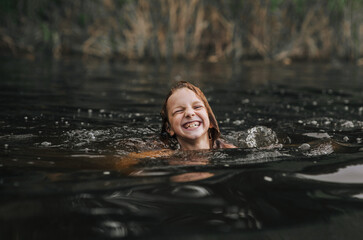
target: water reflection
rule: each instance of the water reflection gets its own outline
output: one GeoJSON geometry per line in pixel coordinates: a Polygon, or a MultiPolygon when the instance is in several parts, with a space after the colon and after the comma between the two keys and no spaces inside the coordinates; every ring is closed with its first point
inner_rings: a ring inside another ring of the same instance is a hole
{"type": "Polygon", "coordinates": [[[363,165],[353,165],[349,166],[346,166],[342,168],[336,169],[336,172],[329,173],[316,175],[298,174],[297,177],[319,181],[327,182],[340,183],[363,184],[363,165]]]}
{"type": "Polygon", "coordinates": [[[184,173],[177,175],[171,177],[171,181],[176,182],[185,182],[196,181],[206,179],[214,176],[214,173],[206,172],[190,172],[188,173],[184,173]]]}

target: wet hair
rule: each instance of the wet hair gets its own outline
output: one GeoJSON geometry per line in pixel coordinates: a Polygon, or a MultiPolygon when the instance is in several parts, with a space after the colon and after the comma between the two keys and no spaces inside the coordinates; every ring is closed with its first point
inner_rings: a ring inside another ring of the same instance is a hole
{"type": "Polygon", "coordinates": [[[190,83],[185,81],[179,81],[171,88],[166,98],[160,113],[162,120],[162,124],[160,136],[160,140],[171,148],[174,149],[178,147],[178,142],[175,135],[173,136],[170,135],[167,130],[169,129],[170,125],[168,117],[167,104],[168,100],[173,93],[179,89],[186,88],[192,90],[203,103],[206,108],[208,115],[211,127],[208,131],[209,133],[209,137],[211,141],[211,148],[213,148],[215,142],[220,136],[220,132],[218,124],[214,114],[205,96],[201,90],[197,87],[190,83]]]}

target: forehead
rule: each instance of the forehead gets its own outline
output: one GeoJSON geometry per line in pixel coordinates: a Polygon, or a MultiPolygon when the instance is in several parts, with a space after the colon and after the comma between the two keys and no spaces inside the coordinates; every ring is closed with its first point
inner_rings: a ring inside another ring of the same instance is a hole
{"type": "Polygon", "coordinates": [[[179,105],[182,105],[187,103],[199,101],[202,102],[202,101],[198,95],[193,91],[187,88],[180,88],[182,89],[177,89],[169,98],[167,102],[167,108],[179,105]]]}

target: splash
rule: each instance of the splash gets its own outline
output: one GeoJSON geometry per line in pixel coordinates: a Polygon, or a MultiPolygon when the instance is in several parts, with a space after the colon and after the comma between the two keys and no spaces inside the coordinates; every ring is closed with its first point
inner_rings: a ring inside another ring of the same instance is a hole
{"type": "Polygon", "coordinates": [[[229,140],[234,143],[238,146],[244,148],[264,148],[273,147],[280,143],[279,142],[276,133],[271,129],[267,127],[263,126],[258,126],[250,128],[246,131],[240,131],[232,132],[227,136],[228,140],[229,140]]]}

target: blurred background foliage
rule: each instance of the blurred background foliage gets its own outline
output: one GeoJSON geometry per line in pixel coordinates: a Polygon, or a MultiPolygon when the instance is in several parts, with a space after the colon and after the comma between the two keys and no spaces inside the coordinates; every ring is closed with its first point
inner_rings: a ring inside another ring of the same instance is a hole
{"type": "Polygon", "coordinates": [[[170,60],[175,59],[204,60],[214,62],[225,60],[260,59],[277,61],[306,60],[326,60],[337,59],[361,62],[363,53],[363,0],[85,0],[71,1],[49,0],[0,0],[0,44],[1,54],[34,57],[38,55],[50,55],[56,58],[73,55],[93,56],[103,58],[119,58],[127,60],[170,60]]]}

